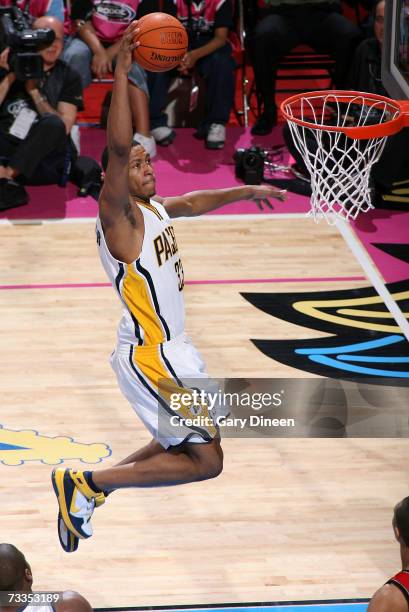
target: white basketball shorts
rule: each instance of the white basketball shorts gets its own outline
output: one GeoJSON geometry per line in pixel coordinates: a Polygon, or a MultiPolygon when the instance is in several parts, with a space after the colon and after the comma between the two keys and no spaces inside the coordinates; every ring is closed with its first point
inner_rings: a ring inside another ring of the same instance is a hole
{"type": "Polygon", "coordinates": [[[153,437],[165,448],[174,447],[187,442],[203,443],[210,441],[218,435],[218,429],[206,403],[194,401],[186,401],[193,388],[199,392],[195,383],[191,388],[192,381],[199,379],[205,384],[208,377],[204,363],[199,353],[185,334],[159,345],[145,346],[119,344],[111,357],[111,365],[117,376],[120,389],[153,437]]]}

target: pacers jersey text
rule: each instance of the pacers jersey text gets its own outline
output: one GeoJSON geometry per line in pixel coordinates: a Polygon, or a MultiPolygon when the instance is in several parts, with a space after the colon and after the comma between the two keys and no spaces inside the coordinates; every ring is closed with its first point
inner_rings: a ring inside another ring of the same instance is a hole
{"type": "Polygon", "coordinates": [[[123,306],[123,315],[118,328],[118,341],[140,345],[156,345],[176,337],[184,331],[184,303],[183,296],[184,278],[183,269],[173,227],[170,224],[170,219],[164,207],[151,199],[150,204],[140,204],[144,220],[145,230],[142,248],[139,258],[130,264],[123,263],[115,259],[108,250],[99,217],[96,226],[97,242],[102,263],[110,281],[121,299],[123,306]]]}

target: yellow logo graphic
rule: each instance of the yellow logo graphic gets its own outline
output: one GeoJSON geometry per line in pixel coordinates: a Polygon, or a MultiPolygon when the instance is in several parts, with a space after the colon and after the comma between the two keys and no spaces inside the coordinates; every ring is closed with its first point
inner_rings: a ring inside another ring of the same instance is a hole
{"type": "Polygon", "coordinates": [[[0,463],[9,466],[18,466],[27,461],[40,461],[46,464],[58,464],[66,460],[76,459],[88,463],[97,463],[111,455],[111,448],[103,443],[92,443],[88,444],[76,442],[71,438],[66,436],[51,437],[39,434],[36,430],[26,430],[18,431],[7,429],[0,425],[0,463]]]}

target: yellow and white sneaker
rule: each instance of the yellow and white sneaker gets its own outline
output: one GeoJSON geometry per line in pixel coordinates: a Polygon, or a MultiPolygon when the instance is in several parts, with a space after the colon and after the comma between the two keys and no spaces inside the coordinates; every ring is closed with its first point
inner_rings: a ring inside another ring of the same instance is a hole
{"type": "Polygon", "coordinates": [[[57,468],[53,470],[51,478],[54,490],[58,501],[61,517],[67,529],[75,536],[80,539],[85,539],[91,537],[93,532],[90,520],[95,507],[103,504],[105,500],[104,494],[94,492],[87,483],[81,471],[61,468],[57,468]]]}

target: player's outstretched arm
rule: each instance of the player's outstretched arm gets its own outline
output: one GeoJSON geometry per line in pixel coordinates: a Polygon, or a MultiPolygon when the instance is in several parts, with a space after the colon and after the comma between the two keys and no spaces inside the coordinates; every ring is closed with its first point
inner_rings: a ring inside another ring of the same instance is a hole
{"type": "Polygon", "coordinates": [[[99,199],[100,217],[105,229],[115,224],[124,214],[124,210],[128,203],[128,164],[132,138],[132,118],[128,92],[128,74],[132,61],[132,51],[137,45],[134,41],[134,37],[137,30],[137,23],[135,20],[126,30],[122,39],[117,58],[112,97],[108,118],[107,129],[107,143],[109,155],[109,161],[105,176],[104,185],[99,199]]]}
{"type": "Polygon", "coordinates": [[[405,597],[398,587],[392,584],[386,584],[377,591],[372,598],[367,609],[367,612],[408,612],[408,604],[406,601],[405,597]]]}
{"type": "Polygon", "coordinates": [[[170,217],[191,216],[198,216],[233,202],[243,200],[267,200],[272,197],[283,201],[286,196],[286,192],[275,187],[267,185],[261,185],[251,186],[242,186],[224,189],[198,191],[187,193],[181,196],[161,199],[156,196],[154,198],[162,203],[165,207],[170,217]]]}
{"type": "Polygon", "coordinates": [[[72,591],[65,591],[62,597],[62,601],[57,604],[56,608],[56,612],[92,612],[93,610],[89,603],[83,596],[76,592],[72,591]]]}

